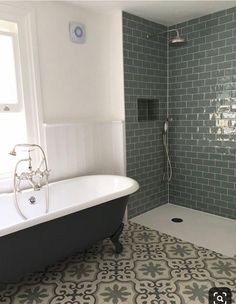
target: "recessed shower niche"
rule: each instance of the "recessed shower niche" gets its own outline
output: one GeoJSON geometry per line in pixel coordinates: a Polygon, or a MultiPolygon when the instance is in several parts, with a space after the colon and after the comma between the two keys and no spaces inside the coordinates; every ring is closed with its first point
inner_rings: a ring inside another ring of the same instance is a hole
{"type": "Polygon", "coordinates": [[[159,100],[157,99],[143,98],[139,98],[137,99],[138,117],[138,121],[149,121],[158,120],[159,116],[159,100]]]}

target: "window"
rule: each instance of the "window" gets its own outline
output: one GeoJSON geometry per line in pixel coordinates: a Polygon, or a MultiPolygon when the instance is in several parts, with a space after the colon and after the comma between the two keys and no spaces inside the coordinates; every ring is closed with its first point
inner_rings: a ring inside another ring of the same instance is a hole
{"type": "Polygon", "coordinates": [[[21,95],[20,73],[19,50],[19,46],[17,38],[18,31],[16,23],[0,20],[0,111],[16,111],[20,109],[22,96],[21,95]]]}
{"type": "MultiPolygon", "coordinates": [[[[30,12],[15,7],[0,5],[0,193],[6,191],[11,191],[13,182],[13,173],[17,158],[10,155],[9,154],[15,144],[22,143],[32,143],[43,144],[40,140],[42,131],[40,125],[42,126],[40,104],[38,103],[39,91],[39,78],[37,74],[37,62],[35,54],[36,53],[34,37],[36,32],[33,24],[34,18],[30,12]]],[[[19,158],[26,157],[22,153],[19,158]]]]}
{"type": "Polygon", "coordinates": [[[13,171],[14,160],[9,156],[9,152],[16,143],[27,142],[27,135],[25,115],[25,110],[22,101],[22,97],[20,93],[22,89],[20,74],[19,45],[17,39],[17,25],[16,23],[0,20],[0,135],[2,146],[0,150],[0,176],[8,174],[13,171]]]}

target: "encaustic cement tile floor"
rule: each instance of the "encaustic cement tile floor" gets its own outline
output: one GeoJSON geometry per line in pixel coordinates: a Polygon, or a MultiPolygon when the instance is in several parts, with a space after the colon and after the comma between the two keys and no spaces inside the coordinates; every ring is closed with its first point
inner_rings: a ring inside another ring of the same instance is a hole
{"type": "Polygon", "coordinates": [[[85,252],[74,255],[57,264],[50,266],[43,272],[39,272],[24,278],[20,283],[1,286],[0,297],[0,303],[9,304],[104,304],[118,304],[122,303],[133,304],[188,304],[208,303],[208,290],[213,287],[227,287],[232,290],[233,298],[232,303],[236,303],[236,259],[227,257],[217,253],[148,228],[135,223],[128,223],[125,227],[121,240],[125,249],[120,255],[114,254],[112,245],[109,240],[105,240],[101,243],[94,245],[85,252]]]}

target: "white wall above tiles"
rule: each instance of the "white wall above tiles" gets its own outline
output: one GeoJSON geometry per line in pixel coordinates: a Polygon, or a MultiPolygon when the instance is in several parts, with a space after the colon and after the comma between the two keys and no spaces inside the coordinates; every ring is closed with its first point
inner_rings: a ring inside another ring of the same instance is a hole
{"type": "Polygon", "coordinates": [[[54,123],[75,122],[83,120],[124,120],[124,114],[123,62],[122,43],[122,17],[121,12],[114,12],[105,15],[101,12],[95,12],[58,1],[54,2],[36,2],[28,1],[30,6],[35,7],[37,16],[38,38],[38,49],[39,49],[43,104],[44,108],[44,118],[46,123],[54,123]],[[71,42],[69,35],[69,21],[76,21],[84,24],[86,29],[86,38],[85,43],[79,44],[71,42]]]}
{"type": "Polygon", "coordinates": [[[70,3],[66,3],[62,1],[0,1],[0,3],[6,4],[9,8],[14,7],[24,8],[30,12],[33,19],[35,15],[36,35],[35,40],[39,58],[39,70],[41,86],[43,113],[44,123],[54,123],[75,122],[83,120],[95,120],[99,121],[116,120],[124,120],[123,50],[122,47],[122,15],[121,11],[115,11],[110,13],[96,12],[76,6],[70,3]],[[70,39],[69,32],[69,21],[79,22],[85,25],[86,31],[86,41],[82,44],[73,43],[70,39]]]}
{"type": "Polygon", "coordinates": [[[48,160],[48,165],[51,170],[50,180],[52,181],[81,175],[92,174],[112,174],[125,175],[125,158],[124,135],[124,121],[113,121],[111,122],[84,122],[72,124],[45,124],[46,149],[48,160]]]}

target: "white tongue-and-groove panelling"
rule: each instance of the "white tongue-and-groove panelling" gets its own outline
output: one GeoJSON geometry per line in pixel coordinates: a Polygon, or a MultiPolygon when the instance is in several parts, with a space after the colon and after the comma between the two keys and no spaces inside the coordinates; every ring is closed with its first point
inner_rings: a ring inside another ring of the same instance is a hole
{"type": "Polygon", "coordinates": [[[109,122],[88,122],[52,124],[44,124],[45,132],[46,148],[49,170],[51,168],[50,181],[54,181],[77,176],[93,174],[112,174],[125,175],[125,154],[124,135],[125,133],[123,121],[113,121],[109,122]]]}

